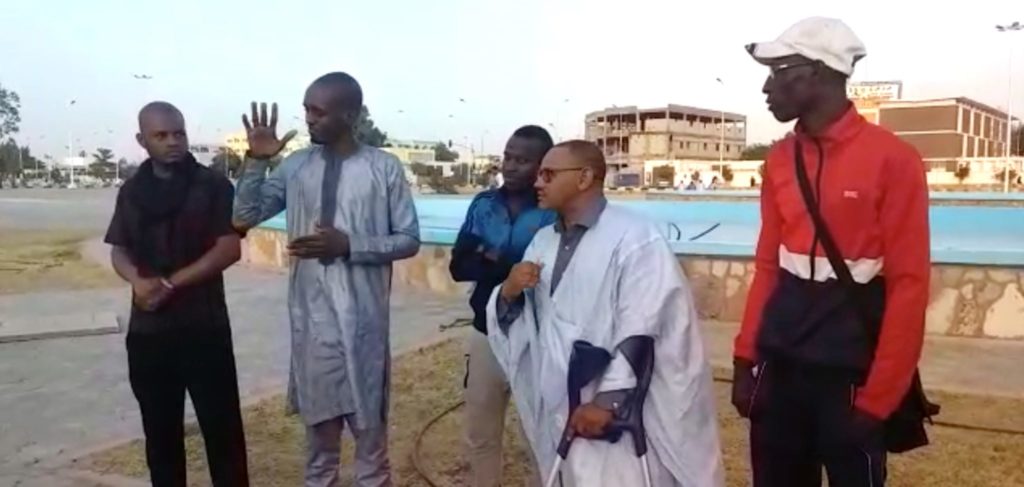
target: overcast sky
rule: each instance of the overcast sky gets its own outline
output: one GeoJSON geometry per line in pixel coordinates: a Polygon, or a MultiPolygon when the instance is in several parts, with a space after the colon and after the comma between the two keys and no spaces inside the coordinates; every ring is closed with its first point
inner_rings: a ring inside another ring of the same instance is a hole
{"type": "Polygon", "coordinates": [[[134,141],[136,110],[148,100],[163,98],[184,111],[193,141],[216,141],[241,128],[240,115],[250,100],[278,101],[284,124],[299,128],[303,90],[318,74],[343,69],[361,81],[372,117],[391,137],[464,141],[497,152],[513,129],[524,123],[554,124],[557,138],[581,136],[584,113],[612,105],[655,106],[676,103],[747,114],[750,143],[770,140],[787,130],[767,114],[760,91],[767,70],[750,60],[743,47],[746,43],[773,39],[796,20],[817,14],[845,19],[866,44],[869,55],[859,64],[853,80],[903,80],[905,99],[968,96],[1000,108],[1006,107],[1011,41],[1015,46],[1015,112],[1024,113],[1024,32],[997,34],[994,25],[1024,19],[1020,0],[972,0],[943,7],[912,0],[837,2],[791,0],[694,2],[679,0],[447,0],[363,1],[177,0],[8,1],[0,11],[0,83],[22,97],[22,135],[36,152],[64,156],[69,130],[76,140],[74,150],[108,146],[133,160],[141,154],[134,141]],[[133,73],[153,76],[149,81],[135,80],[133,73]]]}

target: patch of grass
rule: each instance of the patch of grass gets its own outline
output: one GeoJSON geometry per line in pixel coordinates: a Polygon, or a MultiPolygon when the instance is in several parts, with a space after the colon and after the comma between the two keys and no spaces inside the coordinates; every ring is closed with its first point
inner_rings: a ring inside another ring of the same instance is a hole
{"type": "MultiPolygon", "coordinates": [[[[934,427],[930,431],[934,444],[915,453],[894,456],[890,464],[890,485],[911,487],[952,486],[964,487],[1024,486],[1024,470],[1020,469],[1020,459],[1024,457],[1024,437],[934,427]]],[[[395,363],[391,429],[391,454],[397,486],[427,486],[415,473],[411,458],[416,433],[433,417],[460,399],[464,363],[461,342],[453,340],[400,357],[395,363]]],[[[303,432],[298,420],[284,415],[282,398],[273,398],[244,410],[252,482],[254,486],[300,485],[303,462],[303,432]]],[[[441,486],[463,486],[467,467],[462,456],[460,415],[457,411],[437,422],[424,438],[421,454],[426,469],[441,486]]],[[[943,404],[943,421],[1018,429],[1024,429],[1024,401],[935,393],[932,399],[943,404]]],[[[749,486],[749,469],[746,426],[728,405],[728,384],[715,383],[728,483],[730,487],[749,486]]],[[[144,478],[147,474],[140,440],[82,460],[83,465],[94,471],[144,478]]],[[[518,436],[514,413],[510,412],[506,436],[505,485],[522,485],[529,468],[529,457],[518,436]]],[[[205,485],[209,482],[201,442],[194,430],[187,439],[190,485],[205,485]]],[[[352,443],[346,440],[344,466],[351,463],[352,443]]]]}
{"type": "Polygon", "coordinates": [[[87,234],[62,231],[6,231],[0,232],[0,295],[55,290],[73,290],[115,286],[119,284],[118,279],[110,269],[83,258],[79,249],[87,234]]]}

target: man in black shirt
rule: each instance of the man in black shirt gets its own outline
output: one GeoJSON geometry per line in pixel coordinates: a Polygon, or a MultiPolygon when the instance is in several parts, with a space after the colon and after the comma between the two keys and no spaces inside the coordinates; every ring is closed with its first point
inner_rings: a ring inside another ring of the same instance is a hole
{"type": "Polygon", "coordinates": [[[246,453],[228,314],[225,299],[222,271],[240,259],[240,241],[231,224],[233,187],[225,177],[197,163],[189,151],[183,116],[174,106],[164,102],[152,102],[140,110],[138,142],[150,156],[120,190],[105,241],[112,246],[111,258],[115,271],[132,286],[133,298],[127,341],[129,379],[141,411],[146,440],[146,455],[153,486],[186,486],[183,418],[186,389],[191,397],[204,438],[213,486],[248,486],[246,453]]]}

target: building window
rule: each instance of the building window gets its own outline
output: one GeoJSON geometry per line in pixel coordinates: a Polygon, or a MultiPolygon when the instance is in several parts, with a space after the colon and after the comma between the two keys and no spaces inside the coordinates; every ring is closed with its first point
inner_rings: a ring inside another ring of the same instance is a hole
{"type": "Polygon", "coordinates": [[[717,143],[715,145],[715,150],[717,151],[721,151],[721,144],[717,143]]]}
{"type": "Polygon", "coordinates": [[[708,143],[705,142],[703,145],[703,149],[706,150],[708,150],[708,143]]]}

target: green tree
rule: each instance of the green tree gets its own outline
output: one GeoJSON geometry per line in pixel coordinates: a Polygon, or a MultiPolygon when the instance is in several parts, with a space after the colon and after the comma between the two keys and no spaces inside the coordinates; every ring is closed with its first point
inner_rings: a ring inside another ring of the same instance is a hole
{"type": "Polygon", "coordinates": [[[21,166],[19,162],[19,154],[21,151],[16,142],[12,139],[7,139],[0,147],[0,188],[4,187],[5,181],[11,180],[10,184],[13,186],[13,179],[20,175],[21,171],[21,166]]]}
{"type": "Polygon", "coordinates": [[[121,160],[125,163],[121,166],[120,175],[121,179],[125,180],[129,179],[135,175],[140,165],[136,163],[130,163],[126,160],[122,158],[121,160]]]}
{"type": "Polygon", "coordinates": [[[722,166],[721,174],[723,179],[727,182],[731,183],[734,178],[734,173],[729,165],[722,166]]]}
{"type": "Polygon", "coordinates": [[[1009,180],[1012,186],[1017,179],[1020,175],[1016,169],[1011,167],[1009,168],[1004,168],[998,171],[995,178],[997,182],[1002,183],[1004,180],[1007,171],[1009,171],[1009,180]]]}
{"type": "Polygon", "coordinates": [[[113,179],[116,174],[117,168],[113,151],[107,148],[100,147],[92,154],[93,160],[88,167],[88,174],[96,178],[103,179],[113,179]]]}
{"type": "Polygon", "coordinates": [[[771,147],[776,142],[774,141],[770,144],[754,144],[746,146],[740,157],[741,160],[765,160],[771,147]]]}
{"type": "Polygon", "coordinates": [[[242,165],[242,160],[237,153],[226,147],[221,147],[213,158],[212,161],[211,169],[219,173],[228,175],[228,177],[235,178],[239,176],[238,171],[242,165]],[[225,172],[225,163],[227,169],[225,172]]]}
{"type": "Polygon", "coordinates": [[[438,142],[433,148],[435,155],[435,160],[443,162],[455,162],[459,157],[458,152],[451,150],[448,146],[441,142],[438,142]]]}
{"type": "Polygon", "coordinates": [[[954,173],[954,175],[961,185],[969,176],[970,174],[970,164],[962,164],[957,167],[954,173]]]}
{"type": "Polygon", "coordinates": [[[358,140],[368,145],[375,147],[381,147],[387,142],[387,133],[376,127],[370,115],[368,108],[364,105],[362,108],[360,116],[356,126],[356,136],[358,140]]]}
{"type": "Polygon", "coordinates": [[[0,84],[0,141],[18,132],[20,124],[20,99],[17,93],[11,90],[6,89],[0,84]]]}

